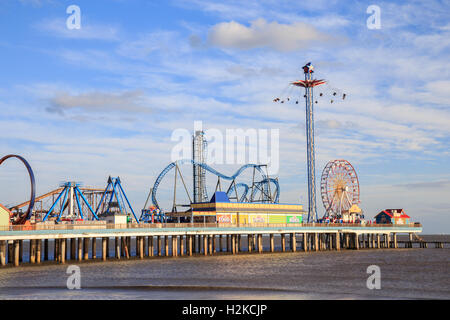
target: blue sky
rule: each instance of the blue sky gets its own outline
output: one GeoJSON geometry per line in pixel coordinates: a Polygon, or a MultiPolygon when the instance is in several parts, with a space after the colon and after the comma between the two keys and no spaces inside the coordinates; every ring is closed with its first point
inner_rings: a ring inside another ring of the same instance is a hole
{"type": "MultiPolygon", "coordinates": [[[[54,189],[61,181],[72,180],[81,181],[86,185],[103,186],[108,175],[120,176],[136,210],[142,207],[149,189],[158,174],[171,160],[171,133],[180,127],[192,131],[194,120],[202,120],[204,128],[280,129],[280,169],[278,173],[282,190],[281,201],[307,203],[306,182],[305,121],[303,104],[273,104],[272,99],[281,94],[289,82],[302,77],[300,67],[311,60],[316,67],[316,77],[329,80],[324,92],[336,90],[349,94],[347,99],[333,104],[323,100],[315,108],[317,173],[318,177],[328,160],[343,158],[351,162],[358,172],[361,188],[361,206],[369,218],[384,208],[403,208],[414,220],[423,222],[426,232],[448,233],[450,226],[450,174],[449,170],[450,92],[449,48],[450,42],[449,1],[263,1],[229,1],[183,0],[153,1],[123,0],[105,1],[5,0],[0,3],[0,155],[14,153],[26,156],[35,170],[39,194],[54,189]],[[81,29],[68,30],[66,8],[73,3],[81,8],[81,29]],[[367,29],[367,7],[374,4],[381,8],[381,29],[367,29]]],[[[0,203],[12,204],[26,199],[28,188],[25,171],[12,160],[0,168],[0,203]]],[[[220,170],[230,175],[238,166],[221,165],[220,170]]],[[[168,201],[170,187],[166,186],[160,195],[168,201]]],[[[324,210],[318,197],[319,213],[324,210]]]]}

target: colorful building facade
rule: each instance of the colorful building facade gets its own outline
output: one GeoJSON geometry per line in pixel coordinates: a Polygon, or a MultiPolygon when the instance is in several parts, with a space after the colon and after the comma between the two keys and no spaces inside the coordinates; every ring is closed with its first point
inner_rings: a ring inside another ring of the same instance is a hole
{"type": "Polygon", "coordinates": [[[190,213],[194,222],[199,222],[203,221],[230,224],[255,224],[259,223],[268,224],[282,224],[303,223],[303,206],[299,204],[284,204],[262,203],[240,203],[230,202],[225,192],[216,192],[210,202],[206,203],[196,203],[192,204],[190,213]]]}
{"type": "Polygon", "coordinates": [[[375,216],[375,220],[377,224],[409,224],[410,222],[410,217],[405,213],[403,209],[385,209],[379,213],[375,216]]]}

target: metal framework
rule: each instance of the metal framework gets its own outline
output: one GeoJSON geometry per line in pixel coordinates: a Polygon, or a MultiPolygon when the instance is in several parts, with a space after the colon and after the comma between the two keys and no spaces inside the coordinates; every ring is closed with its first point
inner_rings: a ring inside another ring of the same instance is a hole
{"type": "Polygon", "coordinates": [[[76,218],[78,215],[80,219],[84,220],[83,210],[80,198],[88,209],[91,214],[93,219],[99,220],[98,216],[93,210],[91,206],[86,198],[83,194],[80,189],[80,184],[75,182],[67,182],[61,185],[62,189],[55,201],[53,203],[51,207],[42,220],[45,222],[52,214],[54,210],[59,203],[60,209],[56,219],[59,222],[63,216],[70,219],[76,218]],[[76,213],[74,204],[75,200],[78,208],[78,214],[76,213]],[[67,208],[66,215],[63,214],[67,208]],[[62,202],[59,201],[62,199],[62,202]]]}
{"type": "Polygon", "coordinates": [[[172,212],[176,212],[178,207],[189,207],[192,200],[180,169],[180,165],[187,164],[197,165],[206,171],[216,175],[218,179],[215,190],[222,191],[222,184],[221,179],[231,181],[226,193],[230,199],[234,199],[238,202],[262,202],[279,203],[280,189],[278,180],[268,177],[268,174],[264,172],[263,168],[268,169],[266,165],[247,164],[238,169],[232,176],[228,176],[221,173],[204,163],[198,163],[190,159],[184,159],[169,164],[159,175],[156,180],[151,191],[152,202],[155,207],[161,210],[157,198],[157,191],[159,186],[165,175],[173,169],[175,171],[174,192],[172,208],[172,212]],[[177,202],[177,196],[176,192],[178,176],[179,176],[183,185],[185,191],[189,199],[190,204],[181,204],[177,202]],[[251,186],[244,183],[236,183],[236,178],[248,168],[253,168],[253,178],[251,186]],[[257,171],[263,177],[260,181],[255,180],[257,171]],[[245,188],[243,193],[240,197],[237,192],[238,189],[245,188]],[[251,195],[248,196],[249,190],[251,195]]]}
{"type": "Polygon", "coordinates": [[[308,182],[308,222],[313,222],[318,220],[316,200],[315,163],[314,125],[313,104],[314,99],[313,92],[313,87],[326,83],[324,80],[318,80],[311,78],[315,68],[309,63],[302,67],[305,75],[305,80],[296,81],[291,83],[293,85],[305,88],[306,114],[306,126],[307,148],[307,160],[308,182]]]}
{"type": "MultiPolygon", "coordinates": [[[[49,209],[55,202],[56,197],[62,192],[64,188],[64,183],[63,186],[53,190],[41,195],[35,197],[34,209],[32,211],[32,217],[34,217],[36,221],[42,221],[43,216],[48,213],[49,209]]],[[[79,189],[83,194],[88,201],[92,208],[96,207],[99,200],[100,195],[102,195],[105,189],[100,189],[89,187],[79,187],[79,189]]],[[[23,202],[8,209],[16,214],[20,214],[20,211],[22,207],[29,206],[30,201],[23,202]]],[[[83,201],[81,204],[83,213],[86,212],[86,217],[91,218],[86,210],[87,208],[83,201]]],[[[55,206],[54,210],[59,211],[61,207],[62,203],[62,199],[59,200],[59,206],[55,206]]]]}
{"type": "Polygon", "coordinates": [[[105,216],[111,214],[127,214],[127,205],[133,215],[136,222],[139,223],[139,220],[136,215],[122,187],[120,177],[115,178],[109,177],[107,183],[107,185],[104,191],[95,213],[99,216],[105,216]]]}
{"type": "Polygon", "coordinates": [[[206,172],[205,168],[196,164],[197,163],[205,164],[207,155],[207,142],[204,135],[204,131],[196,131],[193,137],[192,160],[194,161],[193,168],[193,198],[196,203],[200,202],[204,202],[208,201],[208,196],[206,186],[206,172]]]}
{"type": "Polygon", "coordinates": [[[347,160],[335,160],[328,162],[323,171],[321,179],[321,191],[322,201],[326,211],[324,217],[324,218],[328,218],[332,217],[337,218],[341,218],[345,212],[348,212],[352,205],[360,203],[360,193],[358,177],[354,168],[347,160]]]}
{"type": "Polygon", "coordinates": [[[29,174],[31,189],[30,199],[28,203],[28,208],[25,214],[22,215],[18,214],[16,220],[12,223],[15,224],[23,224],[28,220],[31,218],[32,213],[35,202],[35,180],[33,171],[31,167],[27,161],[21,156],[17,155],[11,155],[13,154],[5,156],[4,157],[0,159],[0,165],[6,160],[10,158],[16,158],[20,160],[25,166],[26,167],[29,174]]]}

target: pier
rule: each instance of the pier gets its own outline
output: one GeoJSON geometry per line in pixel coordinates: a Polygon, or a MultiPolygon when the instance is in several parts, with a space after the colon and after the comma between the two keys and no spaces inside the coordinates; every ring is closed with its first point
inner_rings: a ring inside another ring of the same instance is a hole
{"type": "Polygon", "coordinates": [[[101,226],[77,224],[71,224],[40,226],[12,226],[0,232],[0,266],[18,266],[24,263],[39,264],[48,261],[63,264],[69,261],[86,261],[93,260],[100,261],[128,259],[132,258],[143,259],[147,257],[169,257],[203,255],[253,253],[294,252],[298,251],[309,252],[332,250],[338,251],[345,250],[427,247],[444,248],[444,242],[425,242],[414,235],[423,231],[420,224],[395,225],[328,224],[314,223],[290,224],[240,224],[194,223],[140,224],[130,223],[125,225],[107,224],[101,226]],[[409,241],[398,241],[398,235],[409,235],[409,241]]]}

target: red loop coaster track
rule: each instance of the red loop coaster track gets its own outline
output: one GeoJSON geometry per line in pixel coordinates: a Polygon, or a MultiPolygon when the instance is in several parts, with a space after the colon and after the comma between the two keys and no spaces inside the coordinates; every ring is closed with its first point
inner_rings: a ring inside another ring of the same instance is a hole
{"type": "Polygon", "coordinates": [[[6,160],[10,158],[16,158],[18,159],[24,164],[28,171],[30,179],[31,189],[30,199],[28,208],[26,212],[26,213],[19,215],[19,213],[13,223],[14,224],[23,224],[28,220],[30,219],[34,205],[35,201],[35,181],[34,174],[28,162],[22,157],[18,155],[7,155],[0,159],[0,166],[6,160]]]}

